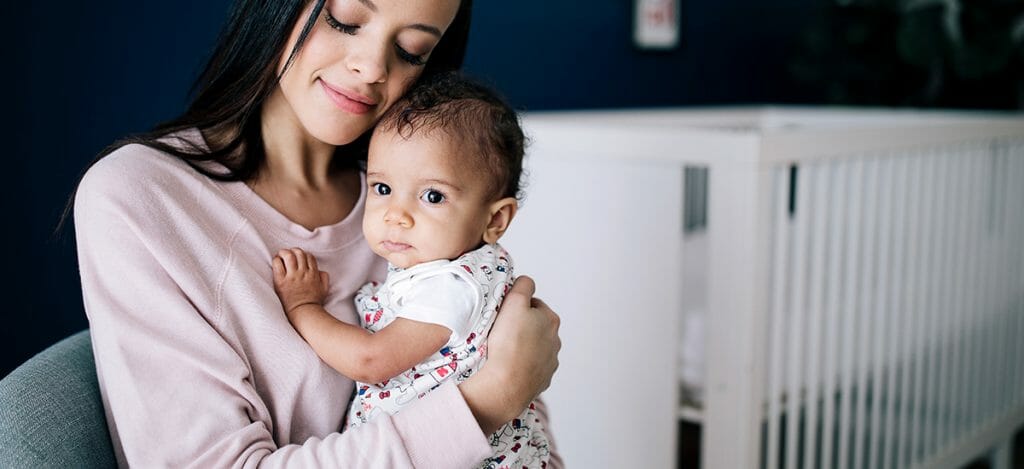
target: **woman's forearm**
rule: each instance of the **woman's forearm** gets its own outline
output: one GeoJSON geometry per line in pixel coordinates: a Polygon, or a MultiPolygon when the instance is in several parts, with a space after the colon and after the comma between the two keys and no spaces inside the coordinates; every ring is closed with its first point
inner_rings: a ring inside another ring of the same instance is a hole
{"type": "Polygon", "coordinates": [[[520,404],[509,400],[516,396],[508,392],[509,387],[502,385],[501,377],[485,373],[486,365],[482,369],[458,386],[467,405],[480,426],[484,434],[490,435],[521,412],[530,401],[520,404]]]}

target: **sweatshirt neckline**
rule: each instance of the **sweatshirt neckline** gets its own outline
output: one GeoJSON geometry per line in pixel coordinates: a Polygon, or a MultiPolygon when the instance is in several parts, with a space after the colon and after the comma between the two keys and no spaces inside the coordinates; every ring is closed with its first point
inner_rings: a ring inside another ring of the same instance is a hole
{"type": "MultiPolygon", "coordinates": [[[[362,231],[362,221],[367,190],[364,172],[360,172],[360,191],[359,196],[352,209],[342,220],[333,224],[316,227],[311,230],[291,220],[259,195],[244,181],[224,182],[222,186],[243,210],[243,215],[260,230],[276,238],[287,246],[297,246],[309,251],[326,252],[341,250],[354,242],[363,240],[362,231]]],[[[204,149],[209,148],[201,132],[196,128],[183,131],[185,138],[190,139],[204,149]]],[[[221,170],[226,169],[218,163],[208,162],[221,170]]]]}
{"type": "Polygon", "coordinates": [[[340,250],[353,242],[362,240],[362,222],[366,192],[365,175],[360,172],[360,193],[351,211],[338,223],[316,227],[311,230],[293,221],[272,206],[243,181],[232,182],[225,185],[238,201],[248,207],[246,216],[250,221],[287,244],[321,252],[340,250]]]}

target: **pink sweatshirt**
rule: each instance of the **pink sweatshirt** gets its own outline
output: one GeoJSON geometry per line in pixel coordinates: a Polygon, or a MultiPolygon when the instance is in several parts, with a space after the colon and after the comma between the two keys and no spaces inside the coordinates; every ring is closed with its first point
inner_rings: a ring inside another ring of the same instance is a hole
{"type": "Polygon", "coordinates": [[[129,145],[104,158],[88,171],[78,190],[74,213],[82,284],[105,411],[119,465],[152,467],[473,467],[491,453],[488,442],[454,384],[444,385],[398,415],[380,418],[358,429],[339,434],[354,383],[322,362],[289,324],[272,287],[271,256],[281,248],[300,247],[317,256],[320,268],[331,274],[332,284],[325,308],[344,322],[358,324],[352,299],[355,291],[369,279],[383,280],[386,264],[369,250],[361,232],[365,184],[355,210],[342,222],[310,231],[283,216],[241,182],[222,183],[203,176],[178,159],[144,146],[129,145]]]}

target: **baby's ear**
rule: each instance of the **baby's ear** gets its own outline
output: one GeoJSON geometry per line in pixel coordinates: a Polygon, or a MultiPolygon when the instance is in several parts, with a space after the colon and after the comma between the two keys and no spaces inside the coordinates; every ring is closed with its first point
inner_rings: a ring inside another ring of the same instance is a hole
{"type": "Polygon", "coordinates": [[[518,203],[514,197],[506,197],[491,204],[489,208],[490,219],[483,236],[484,243],[495,244],[508,228],[517,211],[518,203]]]}

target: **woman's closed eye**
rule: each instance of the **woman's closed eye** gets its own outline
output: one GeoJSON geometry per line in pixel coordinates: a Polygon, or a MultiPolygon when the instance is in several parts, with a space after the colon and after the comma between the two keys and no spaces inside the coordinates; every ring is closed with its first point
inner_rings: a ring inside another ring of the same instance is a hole
{"type": "Polygon", "coordinates": [[[352,35],[356,34],[357,30],[358,30],[360,26],[343,23],[338,20],[328,11],[324,8],[324,15],[326,23],[331,27],[346,34],[352,35]]]}
{"type": "Polygon", "coordinates": [[[397,44],[395,44],[396,50],[399,57],[404,61],[412,65],[417,66],[422,66],[426,64],[426,54],[415,55],[407,51],[397,44]]]}

